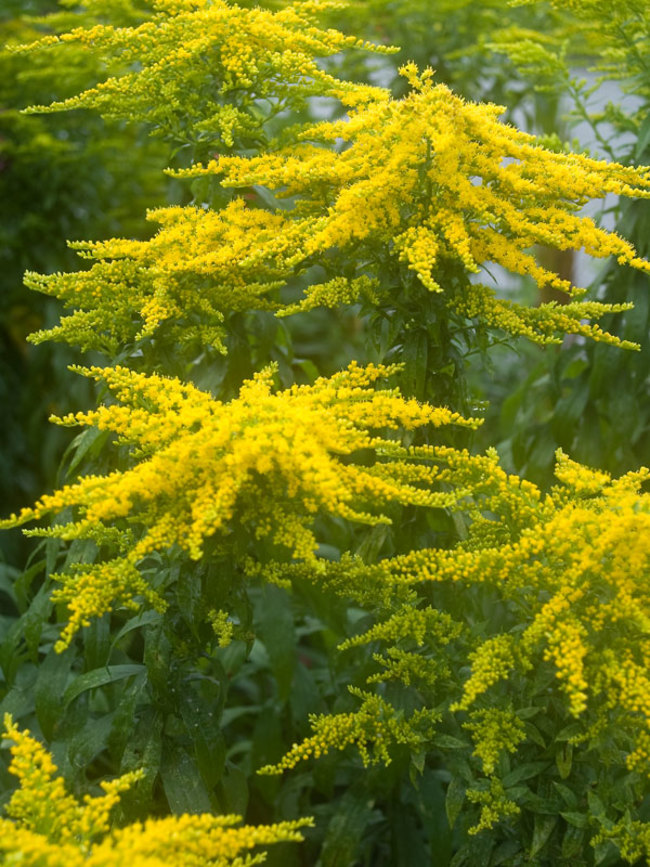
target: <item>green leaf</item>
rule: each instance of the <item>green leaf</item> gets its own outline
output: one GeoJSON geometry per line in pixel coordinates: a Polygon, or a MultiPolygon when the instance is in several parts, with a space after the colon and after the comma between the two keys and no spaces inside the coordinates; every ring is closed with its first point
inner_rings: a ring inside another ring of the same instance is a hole
{"type": "Polygon", "coordinates": [[[513,786],[517,783],[539,775],[548,768],[549,762],[531,762],[519,765],[512,771],[502,778],[503,785],[507,788],[513,786]]]}
{"type": "Polygon", "coordinates": [[[66,477],[69,478],[73,477],[83,461],[86,457],[96,457],[102,451],[110,436],[110,431],[101,431],[95,427],[91,427],[79,434],[72,442],[66,451],[63,457],[62,462],[64,465],[68,455],[72,455],[70,462],[66,470],[66,477]]]}
{"type": "Polygon", "coordinates": [[[171,644],[165,633],[164,626],[164,621],[160,619],[147,627],[144,632],[145,647],[144,654],[144,661],[147,671],[148,678],[153,688],[162,695],[166,695],[169,689],[169,682],[171,651],[171,644]]]}
{"type": "Polygon", "coordinates": [[[588,826],[589,818],[587,814],[574,811],[569,811],[565,812],[560,812],[560,814],[570,826],[580,829],[584,829],[588,826]]]}
{"type": "Polygon", "coordinates": [[[195,814],[213,811],[213,806],[211,800],[195,761],[183,748],[177,745],[166,746],[163,751],[160,772],[166,797],[171,811],[177,815],[186,813],[195,814]]]}
{"type": "Polygon", "coordinates": [[[583,729],[582,725],[576,722],[568,725],[561,729],[560,732],[555,735],[554,740],[560,742],[566,742],[582,733],[583,729]]]}
{"type": "Polygon", "coordinates": [[[4,563],[0,563],[0,592],[4,592],[16,605],[17,601],[15,589],[15,581],[21,575],[20,571],[4,563]]]}
{"type": "Polygon", "coordinates": [[[308,667],[299,661],[295,668],[289,700],[292,717],[296,725],[307,731],[307,720],[309,713],[320,712],[322,701],[314,675],[308,667]]]}
{"type": "Polygon", "coordinates": [[[96,618],[91,622],[90,626],[84,628],[83,633],[83,642],[85,653],[85,667],[92,670],[103,666],[107,664],[109,658],[110,646],[110,615],[105,615],[102,617],[96,618]]]}
{"type": "Polygon", "coordinates": [[[134,630],[151,624],[160,623],[162,616],[159,612],[152,610],[146,610],[129,619],[113,638],[108,655],[108,659],[121,639],[134,630]]]}
{"type": "Polygon", "coordinates": [[[49,618],[53,608],[47,583],[42,586],[34,597],[28,609],[21,619],[24,638],[32,658],[36,660],[43,630],[49,618]]]}
{"type": "Polygon", "coordinates": [[[526,738],[544,749],[546,748],[546,741],[538,727],[529,722],[525,722],[525,726],[526,738]]]}
{"type": "Polygon", "coordinates": [[[615,864],[619,860],[617,856],[618,854],[617,850],[612,841],[605,841],[594,846],[594,861],[595,867],[604,863],[615,864]]]}
{"type": "Polygon", "coordinates": [[[428,336],[426,330],[418,329],[415,333],[409,332],[405,335],[407,338],[402,349],[402,359],[404,366],[402,377],[402,387],[405,394],[420,399],[424,398],[425,385],[428,368],[428,336]]]}
{"type": "Polygon", "coordinates": [[[557,824],[557,817],[544,815],[536,814],[534,818],[533,834],[529,856],[532,859],[541,851],[548,841],[557,824]]]}
{"type": "Polygon", "coordinates": [[[230,762],[227,762],[226,770],[222,777],[217,790],[219,797],[220,806],[223,812],[244,815],[246,812],[249,797],[247,777],[245,773],[239,768],[230,762]]]}
{"type": "Polygon", "coordinates": [[[139,718],[134,732],[127,742],[120,766],[121,773],[137,769],[141,769],[144,773],[144,778],[137,783],[132,792],[128,792],[123,799],[126,805],[131,798],[135,800],[140,811],[150,811],[150,803],[160,767],[162,750],[162,740],[163,718],[161,714],[150,706],[144,708],[139,718]]]}
{"type": "Polygon", "coordinates": [[[422,774],[424,769],[426,758],[426,751],[420,751],[416,752],[412,752],[410,757],[411,761],[411,767],[418,775],[422,774]]]}
{"type": "Polygon", "coordinates": [[[180,612],[183,618],[194,636],[198,636],[198,629],[201,609],[202,607],[202,592],[200,575],[195,571],[190,571],[188,569],[176,583],[175,588],[176,601],[180,612]]]}
{"type": "MultiPolygon", "coordinates": [[[[474,837],[469,838],[453,857],[448,867],[475,867],[492,864],[491,855],[496,843],[495,835],[490,834],[479,834],[474,837]]],[[[514,842],[517,850],[520,844],[516,841],[506,841],[508,845],[506,849],[506,859],[511,856],[510,848],[514,842]]]]}
{"type": "Polygon", "coordinates": [[[647,115],[644,119],[640,126],[636,143],[635,158],[635,162],[641,162],[644,153],[646,149],[650,144],[650,115],[647,115]]]}
{"type": "Polygon", "coordinates": [[[573,749],[572,744],[564,743],[556,754],[556,764],[561,778],[565,779],[570,775],[572,766],[573,749]]]}
{"type": "Polygon", "coordinates": [[[47,741],[52,741],[56,724],[60,721],[62,708],[61,697],[64,693],[69,678],[70,670],[74,657],[74,652],[69,649],[60,654],[51,650],[39,667],[39,671],[34,690],[36,715],[43,734],[47,741]]]}
{"type": "Polygon", "coordinates": [[[583,850],[585,834],[581,828],[570,824],[565,833],[562,842],[561,851],[563,858],[572,858],[581,854],[583,850]]]}
{"type": "Polygon", "coordinates": [[[25,664],[18,671],[15,683],[0,703],[0,714],[9,713],[16,722],[34,711],[35,703],[34,687],[38,672],[37,668],[31,664],[25,664]]]}
{"type": "Polygon", "coordinates": [[[513,857],[522,851],[522,847],[519,839],[512,839],[506,840],[496,847],[489,863],[493,867],[499,867],[499,865],[509,865],[521,862],[513,857]]]}
{"type": "Polygon", "coordinates": [[[607,811],[604,803],[593,790],[587,790],[587,799],[589,810],[594,817],[602,821],[606,820],[607,815],[607,811]]]}
{"type": "Polygon", "coordinates": [[[542,710],[542,708],[538,706],[527,706],[529,707],[518,708],[516,712],[517,717],[522,720],[526,720],[531,718],[539,714],[542,710]]]}
{"type": "Polygon", "coordinates": [[[193,747],[194,758],[202,778],[207,788],[212,789],[218,782],[224,770],[226,755],[226,745],[221,729],[218,708],[216,702],[205,705],[201,700],[192,695],[188,695],[180,708],[182,718],[193,747]]]}
{"type": "Polygon", "coordinates": [[[558,781],[553,781],[553,786],[560,795],[570,809],[575,808],[578,803],[578,797],[572,789],[567,786],[557,782],[558,781]]]}
{"type": "Polygon", "coordinates": [[[465,794],[466,788],[463,782],[459,778],[453,777],[448,786],[445,801],[445,808],[450,828],[453,828],[465,800],[465,794]]]}
{"type": "Polygon", "coordinates": [[[374,563],[378,560],[381,549],[389,534],[389,528],[384,523],[371,528],[365,532],[362,539],[355,552],[366,563],[370,564],[374,563]]]}
{"type": "Polygon", "coordinates": [[[13,583],[13,590],[21,612],[25,612],[28,608],[30,603],[30,589],[35,577],[44,572],[46,564],[46,560],[42,559],[36,562],[17,576],[13,583]]]}
{"type": "Polygon", "coordinates": [[[120,698],[117,706],[112,716],[112,726],[109,741],[110,748],[121,759],[135,731],[137,721],[136,712],[136,706],[146,684],[146,676],[144,672],[135,677],[133,681],[124,689],[120,691],[120,698]]]}
{"type": "Polygon", "coordinates": [[[259,634],[265,646],[276,681],[280,700],[285,701],[289,698],[296,660],[296,638],[289,594],[281,588],[271,585],[265,585],[262,590],[261,600],[256,610],[259,634]]]}
{"type": "Polygon", "coordinates": [[[113,714],[107,714],[99,719],[90,718],[82,729],[73,736],[69,742],[68,751],[69,760],[74,767],[85,768],[92,762],[107,745],[113,722],[113,714]]]}
{"type": "Polygon", "coordinates": [[[108,666],[88,672],[77,677],[66,689],[61,704],[65,709],[73,700],[86,691],[136,675],[146,670],[144,665],[132,663],[108,666]]]}
{"type": "Polygon", "coordinates": [[[324,840],[318,867],[348,867],[356,861],[360,840],[372,815],[372,802],[368,800],[367,793],[349,790],[342,797],[338,809],[330,821],[324,840]]]}
{"type": "Polygon", "coordinates": [[[433,740],[435,747],[441,750],[449,750],[468,749],[468,743],[452,735],[442,734],[436,734],[433,740]]]}

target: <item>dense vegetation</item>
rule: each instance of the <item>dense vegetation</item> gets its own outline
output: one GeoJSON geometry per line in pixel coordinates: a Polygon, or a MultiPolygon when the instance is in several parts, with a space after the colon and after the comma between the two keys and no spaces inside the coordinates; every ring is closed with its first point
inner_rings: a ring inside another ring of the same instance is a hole
{"type": "Polygon", "coordinates": [[[0,367],[7,411],[0,443],[6,506],[0,570],[0,702],[7,750],[0,754],[1,863],[35,865],[352,865],[609,865],[650,863],[650,469],[649,353],[650,11],[636,0],[461,0],[269,0],[260,4],[219,0],[37,0],[2,13],[0,181],[5,202],[0,367]]]}

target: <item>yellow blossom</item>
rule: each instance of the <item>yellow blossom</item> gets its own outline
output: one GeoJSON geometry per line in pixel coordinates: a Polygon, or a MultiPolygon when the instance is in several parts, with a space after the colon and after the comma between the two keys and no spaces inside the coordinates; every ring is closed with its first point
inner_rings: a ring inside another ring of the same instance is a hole
{"type": "Polygon", "coordinates": [[[80,626],[109,610],[116,600],[133,607],[138,594],[160,609],[165,604],[138,569],[146,555],[178,545],[193,559],[201,558],[205,540],[217,533],[226,539],[234,516],[255,538],[269,537],[295,557],[316,564],[313,522],[319,512],[371,525],[391,522],[383,511],[389,502],[441,509],[457,501],[457,493],[432,489],[437,470],[408,460],[409,452],[396,441],[375,432],[452,424],[474,427],[479,423],[451,411],[403,398],[396,389],[374,390],[375,381],[392,373],[394,367],[352,365],[330,378],[273,393],[271,367],[243,385],[238,398],[226,404],[195,387],[171,378],[141,374],[122,367],[89,369],[85,373],[105,382],[120,402],[58,420],[63,424],[92,424],[131,447],[135,463],[130,469],[89,476],[40,499],[37,505],[2,523],[10,527],[73,507],[78,511],[74,520],[53,526],[44,533],[65,539],[101,537],[114,530],[119,541],[117,558],[94,564],[78,564],[63,576],[53,598],[68,603],[71,616],[58,647],[65,645],[80,626]],[[366,448],[374,451],[377,460],[368,467],[340,459],[366,448]]]}
{"type": "Polygon", "coordinates": [[[314,8],[306,3],[290,4],[276,12],[257,7],[245,8],[220,0],[158,0],[145,3],[138,22],[122,27],[104,23],[78,27],[15,49],[27,52],[47,52],[76,60],[79,47],[105,63],[109,73],[105,80],[66,100],[30,109],[39,112],[76,108],[94,108],[107,118],[147,121],[155,130],[177,140],[209,141],[212,146],[229,149],[235,145],[259,140],[266,119],[280,111],[301,106],[307,96],[331,96],[353,105],[387,97],[382,89],[337,80],[315,61],[348,48],[386,52],[392,49],[368,45],[361,39],[317,26],[314,8]]]}
{"type": "Polygon", "coordinates": [[[532,277],[539,286],[550,286],[576,297],[584,291],[540,265],[529,250],[536,244],[579,250],[598,258],[615,257],[618,262],[650,273],[650,266],[627,241],[603,229],[577,211],[589,200],[612,193],[623,196],[650,197],[650,176],[646,167],[637,169],[546,149],[531,136],[499,121],[500,106],[467,103],[443,85],[434,85],[427,72],[419,76],[412,63],[402,70],[414,89],[405,99],[373,102],[351,113],[346,120],[321,123],[301,134],[305,143],[250,158],[225,157],[175,173],[182,177],[221,176],[224,187],[266,186],[280,196],[298,197],[291,215],[301,229],[297,255],[318,256],[335,249],[344,255],[353,248],[369,276],[374,276],[372,262],[382,263],[384,252],[390,249],[428,289],[448,295],[448,303],[467,315],[485,317],[491,324],[545,342],[557,342],[563,333],[578,333],[616,344],[621,341],[584,321],[627,307],[575,301],[563,308],[551,303],[534,309],[503,303],[482,287],[445,285],[445,264],[460,263],[464,272],[476,272],[492,261],[515,273],[532,277]],[[335,149],[343,141],[348,147],[335,149]]]}
{"type": "Polygon", "coordinates": [[[137,822],[120,829],[112,828],[109,821],[110,810],[118,803],[120,794],[138,780],[141,772],[132,772],[112,781],[103,781],[104,796],[94,797],[86,796],[81,804],[66,791],[49,754],[27,730],[20,731],[7,714],[4,723],[7,738],[13,742],[10,771],[18,777],[21,786],[13,794],[6,809],[9,819],[0,818],[0,858],[3,864],[19,864],[31,867],[164,867],[171,864],[181,867],[239,867],[261,863],[265,858],[263,847],[279,842],[303,840],[299,829],[312,824],[310,819],[280,822],[272,825],[239,826],[240,818],[232,815],[217,816],[208,814],[172,816],[137,822]]]}

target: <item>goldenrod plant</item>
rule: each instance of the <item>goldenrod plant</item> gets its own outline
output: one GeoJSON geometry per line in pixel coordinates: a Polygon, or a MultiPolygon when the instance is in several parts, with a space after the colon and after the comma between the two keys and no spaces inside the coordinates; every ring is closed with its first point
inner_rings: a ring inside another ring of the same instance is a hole
{"type": "Polygon", "coordinates": [[[142,595],[159,610],[166,608],[162,599],[143,579],[137,567],[147,556],[179,546],[195,561],[203,557],[205,540],[216,536],[220,557],[232,556],[227,539],[237,525],[250,529],[252,539],[270,537],[274,544],[287,549],[290,556],[317,568],[317,541],[310,526],[318,512],[374,526],[391,520],[376,507],[396,503],[442,508],[452,503],[456,495],[422,488],[436,476],[428,467],[403,461],[418,448],[406,449],[394,440],[372,434],[377,428],[411,430],[427,425],[457,424],[477,427],[478,420],[463,420],[457,413],[402,398],[396,390],[372,390],[373,381],[394,371],[371,366],[361,369],[353,362],[347,371],[272,395],[272,368],[243,384],[238,398],[225,405],[187,383],[137,373],[122,367],[89,369],[87,374],[105,380],[121,403],[60,420],[65,424],[83,423],[114,434],[121,443],[129,444],[138,460],[130,469],[101,476],[88,476],[42,500],[9,523],[24,522],[73,507],[79,512],[75,520],[44,531],[67,540],[89,538],[100,544],[115,545],[121,556],[94,566],[76,564],[52,599],[67,602],[72,614],[59,648],[63,649],[80,626],[109,611],[118,602],[137,608],[134,597],[142,595]],[[362,451],[375,453],[376,464],[356,467],[352,455],[362,451]],[[136,520],[146,532],[137,532],[136,520]]]}
{"type": "MultiPolygon", "coordinates": [[[[326,57],[348,48],[369,48],[361,39],[317,26],[314,13],[328,5],[327,1],[290,3],[275,12],[209,0],[159,0],[150,4],[125,4],[145,19],[140,23],[118,27],[111,23],[77,27],[68,32],[45,37],[24,47],[29,53],[56,52],[83,49],[106,64],[108,77],[78,95],[30,110],[39,112],[78,108],[92,108],[109,118],[146,121],[155,131],[181,144],[229,150],[248,146],[257,149],[265,143],[264,126],[278,114],[302,106],[309,96],[337,97],[350,106],[376,97],[377,89],[337,79],[320,68],[315,58],[326,57]]],[[[101,2],[90,4],[91,11],[111,13],[111,3],[101,2]]],[[[374,45],[373,51],[387,50],[374,45]]]]}
{"type": "Polygon", "coordinates": [[[194,867],[212,865],[240,867],[262,863],[265,859],[263,848],[274,843],[303,840],[299,828],[311,823],[306,819],[266,826],[238,826],[241,820],[238,816],[186,815],[154,819],[117,829],[111,827],[111,814],[124,791],[129,789],[140,776],[137,771],[100,784],[104,794],[93,797],[86,795],[82,803],[67,792],[51,756],[28,730],[20,731],[7,713],[4,722],[4,736],[11,745],[12,758],[9,769],[20,783],[5,808],[7,818],[0,818],[0,852],[6,864],[68,866],[82,865],[111,866],[131,864],[140,867],[174,864],[194,867]]]}
{"type": "MultiPolygon", "coordinates": [[[[391,747],[407,743],[416,756],[442,754],[455,775],[446,800],[455,817],[463,802],[469,804],[464,820],[473,814],[472,835],[500,824],[517,838],[519,849],[535,857],[542,849],[551,864],[576,851],[575,828],[605,856],[609,839],[623,851],[647,858],[647,825],[630,819],[647,791],[649,733],[646,628],[648,620],[647,579],[650,557],[647,547],[650,501],[641,488],[650,475],[646,469],[612,480],[606,473],[586,469],[558,453],[556,485],[548,494],[500,469],[496,455],[474,456],[439,447],[431,452],[440,465],[438,479],[473,489],[473,507],[464,540],[449,549],[420,549],[370,565],[355,557],[328,566],[320,576],[302,565],[288,566],[279,575],[299,574],[373,607],[363,585],[383,587],[384,599],[376,624],[340,644],[340,651],[369,648],[358,669],[369,671],[364,689],[351,689],[362,705],[352,711],[312,717],[313,735],[293,747],[277,765],[262,769],[271,774],[295,767],[298,762],[355,744],[364,763],[391,761],[391,747]],[[417,590],[409,601],[386,607],[386,598],[403,599],[405,585],[417,590]]],[[[486,860],[499,843],[499,834],[483,837],[486,860]]]]}
{"type": "MultiPolygon", "coordinates": [[[[159,144],[144,137],[136,127],[126,133],[123,128],[103,122],[99,117],[25,116],[20,110],[34,102],[54,98],[50,65],[34,59],[28,69],[11,47],[38,38],[42,30],[25,14],[50,11],[57,4],[36,0],[31,3],[3,3],[0,14],[0,197],[3,203],[0,224],[0,402],[5,407],[0,442],[0,500],[11,510],[33,501],[37,493],[55,482],[59,460],[69,441],[64,430],[43,428],[41,421],[58,408],[87,405],[90,396],[86,385],[69,374],[65,367],[75,359],[64,348],[51,345],[34,351],[24,343],[27,333],[54,324],[59,316],[55,302],[27,291],[21,281],[26,267],[47,272],[73,268],[76,255],[66,248],[66,241],[87,237],[104,238],[123,232],[140,238],[147,229],[143,217],[145,206],[165,201],[170,182],[161,175],[165,157],[159,144]],[[129,140],[133,145],[133,160],[125,162],[122,151],[129,140]],[[43,391],[43,382],[48,381],[47,397],[43,391]]],[[[26,552],[19,537],[4,534],[0,548],[11,564],[22,566],[26,552]]],[[[69,75],[64,87],[78,88],[80,82],[69,75]]]]}
{"type": "MultiPolygon", "coordinates": [[[[606,265],[594,273],[593,289],[604,302],[636,304],[635,314],[620,313],[608,320],[608,328],[626,340],[638,335],[642,351],[625,360],[605,348],[566,342],[562,349],[541,357],[531,354],[509,386],[508,400],[496,400],[494,422],[487,422],[491,442],[500,441],[509,454],[510,466],[547,485],[552,474],[553,455],[558,445],[577,459],[617,474],[650,462],[646,411],[650,365],[647,342],[641,337],[648,331],[646,282],[606,265]],[[618,424],[621,417],[628,419],[625,430],[618,424]]],[[[650,40],[650,14],[646,4],[633,2],[613,3],[585,2],[552,5],[560,17],[549,29],[529,28],[525,33],[512,26],[493,36],[493,46],[539,89],[563,95],[568,121],[582,124],[582,139],[592,152],[625,164],[650,163],[648,110],[650,86],[647,63],[650,40]]],[[[618,232],[633,241],[640,255],[648,255],[648,207],[644,204],[611,199],[603,205],[603,215],[618,232]]],[[[543,8],[545,4],[525,4],[522,8],[543,8]]]]}
{"type": "MultiPolygon", "coordinates": [[[[340,865],[612,864],[648,857],[644,804],[648,796],[647,469],[614,478],[558,452],[555,484],[549,491],[502,468],[497,452],[471,449],[480,422],[464,374],[494,343],[523,337],[536,344],[597,343],[623,358],[637,355],[640,343],[598,325],[601,316],[635,316],[628,301],[605,302],[541,262],[534,246],[585,253],[647,280],[650,264],[629,240],[580,212],[588,202],[611,195],[643,203],[650,195],[649,168],[593,158],[505,123],[499,105],[467,101],[414,61],[402,65],[403,94],[335,75],[337,53],[378,54],[374,46],[318,22],[338,15],[339,2],[238,4],[212,0],[92,0],[84,10],[69,2],[49,23],[56,32],[18,50],[18,57],[49,58],[60,75],[69,62],[77,92],[36,111],[93,110],[113,119],[143,122],[173,145],[169,168],[179,198],[149,212],[154,234],[77,243],[84,270],[27,276],[29,285],[64,302],[70,313],[31,339],[61,340],[92,355],[73,371],[97,385],[97,408],[57,414],[58,425],[85,427],[71,450],[62,484],[1,524],[27,528],[43,545],[18,581],[0,586],[15,610],[0,626],[1,710],[41,734],[57,757],[67,791],[43,748],[8,721],[23,785],[8,803],[7,856],[17,861],[116,864],[135,857],[146,863],[258,864],[257,844],[295,840],[314,815],[303,846],[269,848],[267,864],[340,865]],[[304,341],[323,309],[355,321],[354,349],[339,367],[304,341]],[[517,282],[561,292],[568,303],[522,303],[489,276],[495,265],[517,282]],[[318,120],[304,108],[321,105],[328,117],[318,120]],[[232,829],[233,813],[251,824],[232,829]]],[[[478,3],[487,20],[504,4],[478,3]]]]}

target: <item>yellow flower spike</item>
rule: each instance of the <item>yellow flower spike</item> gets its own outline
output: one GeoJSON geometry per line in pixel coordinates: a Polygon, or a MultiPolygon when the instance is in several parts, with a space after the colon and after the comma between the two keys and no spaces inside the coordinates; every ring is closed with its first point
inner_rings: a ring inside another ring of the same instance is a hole
{"type": "Polygon", "coordinates": [[[525,729],[523,723],[510,708],[491,708],[470,712],[470,720],[462,724],[463,728],[471,732],[475,745],[474,753],[481,761],[484,773],[488,775],[494,773],[497,762],[500,756],[504,751],[514,753],[519,745],[525,738],[525,729]]]}
{"type": "Polygon", "coordinates": [[[93,107],[110,116],[146,119],[163,129],[178,113],[198,139],[221,139],[219,150],[207,163],[171,173],[179,177],[217,176],[226,187],[263,186],[297,201],[293,208],[272,213],[236,200],[217,213],[200,207],[158,209],[149,216],[162,224],[157,236],[143,243],[121,239],[72,245],[95,263],[89,270],[71,274],[27,275],[27,285],[60,298],[72,310],[57,327],[34,334],[32,340],[64,340],[114,355],[125,343],[163,336],[172,343],[197,342],[225,351],[225,318],[230,312],[259,309],[285,315],[322,305],[330,307],[366,299],[372,304],[383,302],[389,289],[382,284],[386,251],[424,287],[439,294],[460,314],[544,344],[559,342],[567,332],[632,349],[638,346],[601,330],[593,320],[630,307],[574,300],[569,304],[525,307],[499,298],[485,285],[449,285],[448,264],[458,264],[466,275],[492,263],[576,298],[584,291],[539,264],[530,251],[535,244],[584,252],[648,272],[650,265],[630,244],[577,212],[589,200],[606,196],[649,197],[650,171],[547,150],[532,136],[499,122],[500,106],[470,104],[435,82],[432,69],[419,73],[412,62],[401,69],[414,90],[401,100],[391,100],[383,89],[340,82],[317,66],[315,57],[366,46],[333,30],[320,30],[311,18],[318,5],[290,5],[278,12],[219,3],[160,4],[143,24],[119,28],[101,25],[45,39],[23,50],[65,52],[66,46],[91,48],[106,60],[137,61],[141,67],[49,108],[93,107]],[[249,159],[227,154],[239,141],[259,134],[260,119],[227,101],[243,87],[251,106],[268,97],[275,104],[303,100],[306,94],[328,94],[354,107],[346,119],[312,125],[302,130],[299,143],[249,159]],[[303,299],[281,307],[276,290],[335,248],[345,259],[365,262],[356,275],[333,274],[325,283],[306,287],[303,299]],[[165,93],[165,100],[152,100],[151,93],[165,93]]]}
{"type": "Polygon", "coordinates": [[[124,27],[102,24],[74,29],[15,49],[26,52],[48,52],[74,58],[79,47],[91,51],[109,68],[106,80],[66,100],[30,109],[35,112],[54,111],[75,108],[93,108],[106,117],[149,122],[160,133],[198,138],[207,132],[209,140],[228,146],[234,135],[245,140],[260,134],[259,110],[249,108],[267,99],[287,109],[301,104],[307,96],[333,96],[353,105],[387,97],[381,89],[338,80],[321,68],[316,60],[349,49],[388,53],[396,49],[372,45],[332,29],[317,27],[314,4],[295,3],[275,12],[256,7],[246,8],[219,0],[195,0],[170,3],[157,1],[143,22],[124,27]],[[243,88],[248,99],[240,96],[243,88]]]}
{"type": "Polygon", "coordinates": [[[439,714],[431,710],[414,712],[408,719],[400,714],[385,700],[368,692],[349,687],[349,691],[363,702],[357,711],[330,715],[311,715],[310,720],[314,734],[292,747],[279,763],[262,767],[257,773],[272,775],[281,773],[312,757],[317,759],[334,749],[342,751],[351,745],[355,745],[365,766],[381,763],[388,765],[391,761],[389,748],[396,744],[406,744],[416,749],[422,740],[424,732],[428,732],[439,718],[439,714]]]}
{"type": "Polygon", "coordinates": [[[7,713],[4,719],[5,736],[13,742],[10,771],[18,777],[21,787],[14,792],[6,809],[9,819],[0,818],[0,860],[4,864],[47,865],[51,867],[165,867],[170,864],[180,867],[239,867],[261,863],[265,858],[264,847],[276,843],[303,840],[300,829],[313,824],[309,818],[266,825],[238,827],[241,818],[232,815],[216,816],[208,814],[174,816],[137,822],[120,829],[110,828],[109,817],[121,794],[142,777],[142,771],[134,771],[115,780],[101,782],[105,795],[97,797],[86,796],[81,803],[66,792],[62,779],[54,776],[56,768],[47,752],[26,730],[21,732],[7,713]]]}
{"type": "Polygon", "coordinates": [[[469,829],[469,834],[476,834],[484,830],[490,830],[498,822],[506,818],[516,816],[521,812],[521,808],[512,800],[507,797],[503,783],[497,777],[491,777],[489,789],[485,790],[469,789],[466,793],[468,800],[473,803],[480,805],[481,809],[479,820],[474,826],[469,829]]]}
{"type": "MultiPolygon", "coordinates": [[[[391,249],[426,288],[449,296],[448,303],[466,315],[481,317],[493,325],[541,342],[557,342],[564,333],[575,333],[618,344],[622,342],[587,321],[609,312],[619,312],[629,307],[574,301],[570,305],[527,308],[498,300],[490,290],[470,285],[454,292],[441,282],[444,262],[456,261],[467,272],[477,272],[484,263],[495,262],[512,272],[532,277],[540,287],[549,285],[576,297],[584,291],[538,264],[529,249],[536,244],[579,250],[600,258],[613,256],[621,263],[650,273],[650,263],[640,258],[628,242],[576,213],[587,200],[611,194],[649,198],[650,170],[602,162],[577,154],[555,153],[539,145],[534,137],[499,122],[500,107],[467,103],[443,85],[433,85],[430,71],[419,77],[411,63],[403,71],[415,89],[402,100],[378,101],[351,113],[349,119],[323,123],[303,132],[304,144],[250,158],[231,157],[176,173],[180,176],[218,175],[225,187],[266,186],[278,195],[298,198],[294,211],[282,211],[298,227],[297,264],[302,256],[320,256],[335,247],[343,254],[354,247],[356,259],[362,244],[364,262],[373,263],[373,251],[391,249]],[[330,148],[342,140],[349,146],[336,151],[330,148]]],[[[318,299],[325,305],[343,300],[338,285],[332,280],[331,295],[319,287],[318,299]]],[[[372,263],[363,268],[372,277],[372,263]]]]}
{"type": "Polygon", "coordinates": [[[395,372],[393,367],[353,364],[346,370],[307,386],[296,386],[274,394],[272,367],[242,385],[239,397],[226,405],[195,387],[175,379],[138,373],[123,367],[89,369],[81,372],[105,383],[120,402],[62,419],[63,424],[87,424],[114,434],[120,442],[131,447],[134,463],[130,469],[83,477],[1,524],[13,526],[73,507],[76,514],[71,521],[44,530],[45,535],[69,538],[109,539],[113,531],[118,541],[118,557],[94,564],[78,564],[57,579],[61,582],[52,598],[68,605],[70,618],[56,647],[62,649],[79,628],[119,603],[133,607],[137,595],[161,611],[165,604],[138,569],[143,558],[177,545],[195,560],[202,557],[205,540],[217,533],[227,538],[236,509],[239,521],[257,538],[268,536],[296,559],[316,564],[313,521],[321,513],[371,525],[391,522],[383,512],[390,502],[443,509],[457,502],[458,493],[436,489],[436,473],[412,459],[401,443],[377,435],[377,430],[408,430],[452,424],[474,428],[480,423],[451,411],[403,398],[397,390],[375,389],[376,381],[395,372]],[[375,450],[376,462],[368,467],[340,459],[363,449],[375,450]]]}
{"type": "Polygon", "coordinates": [[[5,736],[12,741],[10,772],[19,778],[20,788],[14,792],[6,808],[7,815],[24,827],[44,836],[51,843],[64,844],[83,841],[87,846],[99,835],[105,834],[109,827],[109,814],[118,801],[120,793],[131,787],[141,776],[141,772],[132,772],[112,781],[101,784],[106,795],[96,798],[87,797],[82,805],[66,792],[62,778],[57,776],[57,769],[50,755],[40,743],[30,735],[28,730],[20,731],[7,713],[4,718],[5,736]]]}
{"type": "MultiPolygon", "coordinates": [[[[366,681],[370,684],[395,681],[418,688],[429,705],[439,706],[441,679],[448,689],[450,679],[436,662],[454,658],[470,671],[454,684],[447,707],[471,731],[477,757],[488,776],[495,772],[502,752],[514,752],[526,731],[514,710],[504,711],[504,694],[517,695],[524,705],[539,705],[533,673],[555,675],[554,691],[576,731],[572,744],[619,743],[620,765],[650,777],[650,494],[642,490],[650,475],[646,467],[616,479],[577,464],[559,451],[557,468],[558,484],[545,496],[533,485],[503,472],[493,452],[479,457],[449,447],[412,448],[412,456],[423,455],[437,468],[434,478],[459,494],[458,503],[449,506],[467,515],[466,538],[452,549],[425,548],[369,564],[349,555],[338,563],[323,562],[319,575],[299,564],[274,565],[274,581],[296,576],[372,608],[380,618],[374,626],[342,643],[341,651],[378,642],[382,651],[373,655],[377,665],[366,681]],[[475,621],[464,622],[462,604],[454,610],[455,620],[425,600],[436,597],[436,587],[414,592],[421,582],[455,582],[458,595],[480,585],[498,610],[506,612],[514,628],[475,636],[475,621]]],[[[340,717],[345,734],[314,719],[314,736],[289,752],[279,770],[315,754],[322,734],[330,745],[355,742],[351,734],[363,718],[340,717]]],[[[510,807],[485,791],[475,796],[486,808],[479,823],[483,828],[509,814],[510,807]]],[[[360,748],[362,758],[370,756],[374,741],[367,735],[360,748]]]]}

